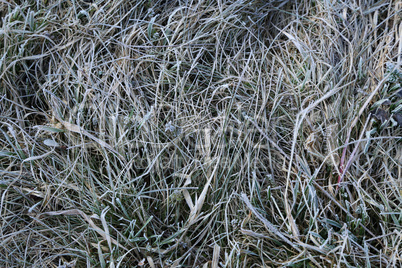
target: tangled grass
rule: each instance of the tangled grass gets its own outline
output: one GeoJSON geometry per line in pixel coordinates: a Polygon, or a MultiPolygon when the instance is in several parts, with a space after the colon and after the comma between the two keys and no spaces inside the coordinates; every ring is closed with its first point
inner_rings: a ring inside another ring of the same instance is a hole
{"type": "Polygon", "coordinates": [[[182,0],[94,1],[74,0],[0,1],[0,112],[0,172],[1,176],[0,225],[0,267],[262,267],[401,267],[402,217],[402,163],[401,130],[396,118],[401,101],[399,67],[401,63],[402,3],[398,1],[332,1],[182,0]],[[385,117],[386,124],[369,112],[373,104],[386,105],[382,100],[392,100],[395,120],[385,117]],[[395,67],[387,72],[386,63],[395,67]]]}

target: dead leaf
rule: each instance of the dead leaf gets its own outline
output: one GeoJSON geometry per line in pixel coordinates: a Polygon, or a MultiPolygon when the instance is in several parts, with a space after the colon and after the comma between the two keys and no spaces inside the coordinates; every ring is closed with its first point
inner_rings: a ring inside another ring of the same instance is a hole
{"type": "Polygon", "coordinates": [[[371,113],[374,117],[376,119],[381,123],[381,125],[388,120],[389,120],[389,116],[388,112],[380,108],[375,108],[371,113]]]}
{"type": "Polygon", "coordinates": [[[397,122],[400,127],[402,127],[402,114],[398,113],[394,114],[393,113],[393,117],[397,122]]]}

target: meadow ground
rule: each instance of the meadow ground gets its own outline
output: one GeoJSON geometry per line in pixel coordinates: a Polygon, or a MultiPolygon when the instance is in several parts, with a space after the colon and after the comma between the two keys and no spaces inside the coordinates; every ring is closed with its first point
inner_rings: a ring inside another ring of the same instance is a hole
{"type": "Polygon", "coordinates": [[[402,263],[402,156],[401,139],[402,111],[401,67],[402,37],[402,3],[398,1],[355,0],[277,1],[240,0],[236,1],[180,0],[97,1],[71,0],[0,0],[0,267],[356,267],[400,267],[402,263]]]}

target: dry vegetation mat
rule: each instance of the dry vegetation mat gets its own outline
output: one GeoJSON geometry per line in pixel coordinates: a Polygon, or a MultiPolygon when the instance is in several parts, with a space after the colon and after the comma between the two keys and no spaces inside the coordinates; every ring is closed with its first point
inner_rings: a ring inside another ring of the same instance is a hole
{"type": "Polygon", "coordinates": [[[402,12],[401,1],[354,0],[350,1],[320,0],[311,1],[203,0],[109,0],[9,0],[0,3],[0,267],[380,267],[398,267],[402,265],[402,159],[401,136],[402,112],[402,12]]]}

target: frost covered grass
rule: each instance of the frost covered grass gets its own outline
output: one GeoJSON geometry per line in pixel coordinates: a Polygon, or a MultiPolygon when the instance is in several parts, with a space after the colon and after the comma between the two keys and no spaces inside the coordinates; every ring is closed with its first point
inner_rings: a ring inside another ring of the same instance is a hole
{"type": "Polygon", "coordinates": [[[0,2],[0,187],[0,267],[279,267],[401,267],[402,181],[401,113],[402,109],[401,39],[402,3],[398,1],[260,1],[254,0],[232,1],[125,1],[121,0],[101,1],[12,0],[0,2]]]}

